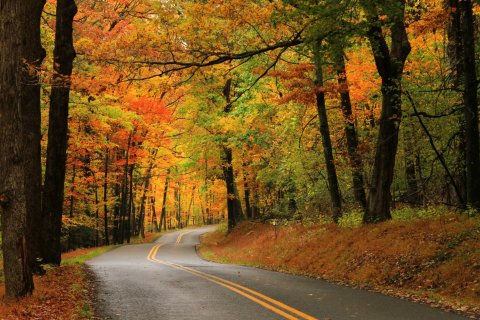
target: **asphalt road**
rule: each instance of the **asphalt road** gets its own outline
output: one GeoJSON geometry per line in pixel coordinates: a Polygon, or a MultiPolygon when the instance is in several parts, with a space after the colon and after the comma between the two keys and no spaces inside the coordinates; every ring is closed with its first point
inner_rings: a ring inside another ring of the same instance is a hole
{"type": "Polygon", "coordinates": [[[370,320],[383,319],[428,320],[467,319],[458,315],[371,292],[337,285],[323,281],[253,268],[207,262],[197,256],[195,248],[201,234],[212,231],[212,226],[199,229],[179,231],[162,236],[157,242],[152,244],[123,246],[91,260],[87,262],[96,277],[98,311],[103,319],[207,319],[211,320],[222,319],[364,319],[370,320]]]}

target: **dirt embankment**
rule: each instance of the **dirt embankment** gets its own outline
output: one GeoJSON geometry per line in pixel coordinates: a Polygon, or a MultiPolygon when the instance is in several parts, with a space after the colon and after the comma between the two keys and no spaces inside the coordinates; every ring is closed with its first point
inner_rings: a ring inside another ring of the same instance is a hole
{"type": "Polygon", "coordinates": [[[384,223],[353,228],[342,228],[327,224],[306,226],[298,224],[279,227],[255,223],[243,223],[230,234],[220,231],[205,236],[200,251],[205,258],[221,262],[243,264],[316,277],[345,284],[363,287],[414,300],[426,302],[444,308],[451,308],[480,318],[480,219],[463,217],[458,215],[446,215],[439,218],[410,221],[392,221],[384,223]]]}

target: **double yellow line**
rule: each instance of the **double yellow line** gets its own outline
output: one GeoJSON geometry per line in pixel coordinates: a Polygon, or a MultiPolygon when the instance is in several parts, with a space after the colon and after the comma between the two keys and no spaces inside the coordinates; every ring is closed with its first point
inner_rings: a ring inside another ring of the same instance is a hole
{"type": "Polygon", "coordinates": [[[179,236],[178,236],[176,241],[176,245],[180,244],[183,237],[185,235],[194,231],[192,229],[191,231],[187,231],[179,234],[179,236]]]}
{"type": "Polygon", "coordinates": [[[304,319],[309,320],[315,320],[315,318],[274,299],[248,288],[235,283],[210,274],[206,273],[187,267],[174,263],[159,260],[155,258],[158,251],[162,245],[161,244],[153,247],[147,257],[147,260],[174,268],[183,271],[187,272],[222,286],[232,291],[245,297],[246,298],[259,304],[267,309],[280,315],[287,319],[294,320],[304,319]]]}

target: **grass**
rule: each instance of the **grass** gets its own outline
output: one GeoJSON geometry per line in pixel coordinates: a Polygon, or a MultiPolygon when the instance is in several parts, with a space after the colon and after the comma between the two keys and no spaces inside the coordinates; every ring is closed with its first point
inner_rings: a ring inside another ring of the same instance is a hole
{"type": "Polygon", "coordinates": [[[255,266],[325,279],[346,284],[374,289],[389,294],[435,304],[480,316],[480,217],[472,217],[444,212],[438,214],[433,208],[417,213],[410,209],[402,209],[394,214],[397,218],[391,221],[374,225],[358,225],[358,216],[349,217],[339,226],[331,224],[321,224],[311,225],[291,224],[276,227],[269,225],[245,222],[228,235],[224,228],[203,237],[199,252],[207,259],[225,263],[232,263],[255,266]]]}
{"type": "Polygon", "coordinates": [[[108,246],[98,247],[92,248],[80,249],[70,252],[66,253],[62,255],[62,265],[67,265],[82,264],[91,259],[97,256],[105,253],[109,251],[118,247],[118,245],[112,245],[108,246]]]}

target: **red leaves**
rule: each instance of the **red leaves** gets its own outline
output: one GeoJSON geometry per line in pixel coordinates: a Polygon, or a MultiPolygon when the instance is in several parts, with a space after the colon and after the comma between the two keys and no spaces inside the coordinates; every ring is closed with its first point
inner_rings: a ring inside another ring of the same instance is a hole
{"type": "Polygon", "coordinates": [[[145,121],[150,123],[157,122],[169,122],[172,118],[172,114],[171,110],[167,108],[163,102],[159,99],[147,97],[141,97],[134,100],[129,101],[129,109],[135,112],[140,115],[144,116],[145,121]]]}

